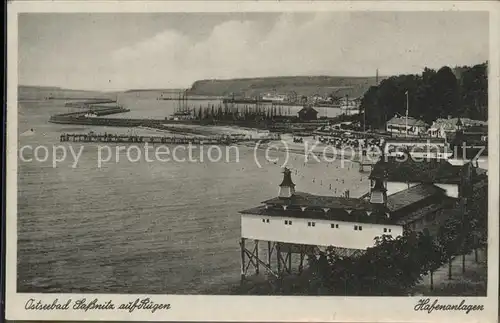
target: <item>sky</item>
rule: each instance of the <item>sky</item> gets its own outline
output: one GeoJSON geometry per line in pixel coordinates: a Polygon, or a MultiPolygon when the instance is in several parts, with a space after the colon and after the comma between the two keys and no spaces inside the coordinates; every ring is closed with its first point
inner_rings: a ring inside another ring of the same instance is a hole
{"type": "Polygon", "coordinates": [[[424,67],[439,68],[443,66],[472,65],[488,60],[488,12],[449,12],[340,12],[276,13],[33,13],[24,13],[19,15],[18,69],[19,85],[57,86],[65,88],[95,90],[114,90],[160,88],[188,88],[195,80],[275,76],[316,75],[345,76],[374,76],[377,68],[381,76],[409,73],[420,73],[424,67]]]}

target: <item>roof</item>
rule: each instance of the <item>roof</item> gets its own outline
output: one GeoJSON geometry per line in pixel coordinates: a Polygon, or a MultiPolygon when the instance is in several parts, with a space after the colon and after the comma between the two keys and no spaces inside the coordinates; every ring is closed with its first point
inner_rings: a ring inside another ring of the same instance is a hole
{"type": "Polygon", "coordinates": [[[375,206],[363,199],[355,198],[350,198],[331,196],[322,196],[301,192],[297,192],[290,198],[280,198],[278,197],[264,201],[262,203],[280,206],[285,205],[289,207],[292,206],[299,207],[311,207],[317,209],[327,208],[334,209],[345,209],[367,211],[371,211],[375,209],[375,206]]]}
{"type": "Polygon", "coordinates": [[[432,128],[436,129],[442,127],[446,130],[454,130],[456,127],[459,120],[462,125],[467,127],[468,126],[487,125],[487,122],[478,120],[474,120],[469,118],[451,118],[447,119],[441,118],[437,118],[433,123],[431,127],[432,128]]]}
{"type": "Polygon", "coordinates": [[[443,159],[415,160],[412,158],[407,158],[404,161],[399,158],[385,157],[385,160],[379,160],[374,166],[369,178],[381,177],[385,172],[385,177],[388,181],[403,182],[432,183],[443,183],[456,184],[460,183],[460,173],[462,166],[455,166],[443,159]]]}
{"type": "Polygon", "coordinates": [[[396,143],[419,143],[423,144],[434,143],[440,143],[445,144],[446,140],[442,138],[426,137],[393,137],[385,139],[385,143],[387,144],[396,143]]]}
{"type": "Polygon", "coordinates": [[[398,125],[406,125],[407,122],[408,126],[415,126],[424,127],[428,125],[424,122],[424,121],[409,117],[407,119],[404,117],[399,117],[395,116],[387,122],[387,124],[398,125]]]}
{"type": "Polygon", "coordinates": [[[464,129],[463,132],[464,134],[477,133],[488,134],[488,126],[486,125],[479,125],[477,126],[471,126],[464,129]]]}
{"type": "Polygon", "coordinates": [[[419,208],[400,217],[397,219],[396,223],[401,225],[405,225],[421,218],[428,214],[434,213],[439,210],[445,210],[446,213],[453,209],[449,208],[451,202],[453,202],[451,198],[447,197],[443,197],[440,203],[433,203],[421,208],[419,208]]]}
{"type": "Polygon", "coordinates": [[[272,217],[297,218],[318,220],[337,221],[359,222],[362,223],[390,223],[395,224],[395,219],[386,217],[385,212],[377,212],[376,210],[372,213],[364,211],[354,211],[349,213],[342,209],[330,209],[327,213],[322,210],[307,209],[303,211],[300,209],[289,209],[285,210],[279,207],[272,207],[261,206],[245,210],[238,212],[242,214],[272,217]]]}
{"type": "Polygon", "coordinates": [[[317,114],[319,112],[314,109],[315,108],[308,106],[310,107],[303,107],[298,113],[300,114],[308,112],[306,113],[308,113],[312,112],[317,114]]]}
{"type": "Polygon", "coordinates": [[[388,196],[387,203],[387,207],[391,212],[395,212],[404,208],[411,205],[424,200],[430,197],[437,196],[444,196],[446,191],[434,185],[430,184],[420,184],[415,186],[388,196]]]}

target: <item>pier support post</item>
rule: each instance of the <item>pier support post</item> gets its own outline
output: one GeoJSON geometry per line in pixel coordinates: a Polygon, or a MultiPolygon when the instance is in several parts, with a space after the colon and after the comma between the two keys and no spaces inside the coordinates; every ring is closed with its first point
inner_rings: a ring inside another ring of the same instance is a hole
{"type": "Polygon", "coordinates": [[[241,238],[240,246],[241,248],[241,280],[242,282],[245,278],[245,268],[246,270],[245,261],[245,238],[241,238]]]}
{"type": "Polygon", "coordinates": [[[292,254],[290,249],[288,252],[288,270],[291,275],[292,272],[292,254]]]}
{"type": "Polygon", "coordinates": [[[255,266],[256,273],[258,276],[259,272],[259,240],[255,240],[255,258],[256,256],[255,266]]]}
{"type": "Polygon", "coordinates": [[[279,275],[281,272],[281,251],[280,244],[278,243],[276,243],[276,247],[277,261],[277,269],[279,275]]]}
{"type": "Polygon", "coordinates": [[[268,268],[272,268],[271,265],[272,249],[271,243],[269,240],[267,243],[268,245],[267,257],[268,255],[267,265],[270,267],[268,268]]]}

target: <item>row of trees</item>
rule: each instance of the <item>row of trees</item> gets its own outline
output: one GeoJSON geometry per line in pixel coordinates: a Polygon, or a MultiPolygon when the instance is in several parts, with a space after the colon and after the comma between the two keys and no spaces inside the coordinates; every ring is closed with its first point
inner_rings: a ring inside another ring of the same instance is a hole
{"type": "Polygon", "coordinates": [[[436,70],[427,68],[419,75],[403,75],[395,76],[385,79],[377,86],[370,87],[361,100],[361,111],[366,111],[366,123],[373,128],[380,128],[385,127],[385,123],[396,114],[405,115],[407,103],[409,107],[408,112],[409,116],[421,119],[430,124],[438,118],[455,117],[466,117],[481,120],[486,120],[488,116],[487,109],[488,97],[487,62],[470,67],[465,66],[453,69],[446,66],[436,70]],[[408,90],[408,97],[405,95],[408,90]]]}
{"type": "Polygon", "coordinates": [[[274,293],[293,294],[365,296],[376,295],[405,295],[420,282],[424,276],[430,275],[431,291],[433,287],[433,273],[448,262],[448,278],[452,280],[452,260],[458,256],[462,256],[462,270],[465,271],[465,255],[475,251],[477,260],[477,250],[485,247],[487,238],[487,186],[473,193],[467,201],[463,200],[453,209],[448,210],[447,219],[439,228],[433,237],[427,229],[422,232],[406,231],[403,235],[395,238],[387,235],[377,238],[376,245],[359,256],[340,256],[333,248],[329,248],[326,252],[318,257],[314,256],[309,257],[309,270],[290,282],[283,283],[283,278],[274,280],[274,293]]]}

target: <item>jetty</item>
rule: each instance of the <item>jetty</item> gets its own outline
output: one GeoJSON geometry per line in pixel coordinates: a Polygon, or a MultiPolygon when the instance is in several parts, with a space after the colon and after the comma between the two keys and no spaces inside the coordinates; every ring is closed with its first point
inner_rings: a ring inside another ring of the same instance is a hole
{"type": "Polygon", "coordinates": [[[196,137],[174,136],[146,136],[132,135],[102,134],[93,133],[79,134],[71,133],[73,134],[60,134],[60,142],[92,142],[115,143],[150,143],[173,144],[194,144],[201,145],[205,144],[210,145],[228,145],[232,143],[231,138],[223,137],[196,137]]]}
{"type": "Polygon", "coordinates": [[[95,98],[97,99],[88,99],[76,101],[69,101],[65,103],[65,107],[79,107],[83,108],[99,104],[108,104],[117,103],[117,101],[116,100],[108,99],[99,99],[95,98]]]}
{"type": "Polygon", "coordinates": [[[219,136],[191,136],[162,136],[140,135],[118,134],[107,134],[109,133],[100,134],[91,132],[89,133],[64,133],[60,135],[60,142],[83,142],[88,143],[92,142],[113,143],[147,143],[170,144],[184,144],[207,145],[228,145],[240,142],[246,142],[274,140],[278,137],[272,135],[268,138],[244,138],[225,135],[219,136]]]}

